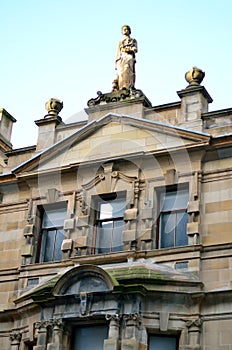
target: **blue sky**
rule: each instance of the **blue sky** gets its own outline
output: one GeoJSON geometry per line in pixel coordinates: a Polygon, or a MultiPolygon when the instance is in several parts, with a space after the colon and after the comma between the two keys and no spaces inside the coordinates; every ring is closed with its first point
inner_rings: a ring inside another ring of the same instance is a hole
{"type": "Polygon", "coordinates": [[[204,70],[206,74],[203,84],[215,102],[210,105],[210,110],[214,110],[232,107],[231,78],[232,47],[231,43],[232,31],[232,0],[226,0],[155,0],[113,1],[101,0],[97,1],[87,0],[0,0],[0,25],[1,34],[0,43],[1,47],[0,62],[1,77],[0,94],[0,107],[5,109],[17,119],[13,129],[12,142],[14,148],[37,144],[37,127],[33,121],[43,118],[46,113],[45,102],[51,97],[57,97],[64,101],[64,107],[60,114],[64,122],[78,120],[81,111],[87,107],[86,103],[90,98],[95,97],[98,90],[105,92],[110,92],[115,73],[114,61],[117,44],[122,37],[120,28],[124,24],[130,24],[132,31],[131,36],[138,40],[138,49],[136,71],[136,88],[142,89],[154,106],[179,100],[176,92],[186,87],[185,74],[191,67],[196,66],[204,70]]]}

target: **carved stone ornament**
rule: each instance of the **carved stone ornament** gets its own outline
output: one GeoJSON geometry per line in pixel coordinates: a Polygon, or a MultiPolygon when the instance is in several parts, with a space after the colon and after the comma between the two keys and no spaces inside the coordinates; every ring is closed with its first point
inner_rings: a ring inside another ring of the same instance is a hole
{"type": "Polygon", "coordinates": [[[185,78],[186,80],[189,84],[191,86],[198,85],[196,86],[200,85],[203,80],[205,76],[205,72],[204,72],[200,69],[196,67],[193,67],[185,74],[185,78]]]}
{"type": "Polygon", "coordinates": [[[90,99],[87,103],[88,107],[92,107],[96,105],[122,101],[127,100],[138,98],[139,98],[144,95],[143,94],[141,90],[124,88],[120,90],[115,90],[109,93],[104,93],[104,95],[101,91],[97,91],[97,97],[95,98],[90,99]]]}
{"type": "Polygon", "coordinates": [[[59,112],[62,110],[63,106],[63,101],[60,100],[56,98],[51,98],[46,102],[45,107],[49,114],[44,117],[46,118],[54,116],[58,116],[59,112]]]}
{"type": "Polygon", "coordinates": [[[118,180],[121,179],[125,181],[126,182],[132,183],[136,181],[138,177],[133,176],[129,176],[119,171],[114,171],[112,167],[111,169],[107,169],[105,168],[103,173],[98,174],[91,180],[87,183],[83,184],[82,187],[85,191],[87,191],[96,186],[101,182],[104,186],[104,190],[106,193],[109,192],[114,192],[118,180]]]}
{"type": "Polygon", "coordinates": [[[10,340],[12,345],[16,345],[20,343],[22,336],[22,334],[18,332],[13,332],[15,333],[11,333],[10,336],[10,340]]]}
{"type": "Polygon", "coordinates": [[[42,329],[46,329],[46,328],[48,325],[49,324],[48,321],[38,321],[40,322],[36,322],[35,325],[35,329],[39,329],[38,330],[42,329]]]}

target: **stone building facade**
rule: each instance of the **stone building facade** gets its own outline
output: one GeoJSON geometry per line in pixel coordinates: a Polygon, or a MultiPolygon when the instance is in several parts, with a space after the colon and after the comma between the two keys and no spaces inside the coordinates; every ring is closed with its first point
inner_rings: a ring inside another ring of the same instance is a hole
{"type": "Polygon", "coordinates": [[[51,99],[46,105],[48,114],[35,122],[38,127],[38,139],[36,145],[12,150],[11,131],[15,119],[2,108],[0,124],[0,194],[0,349],[5,350],[163,350],[227,350],[232,349],[232,241],[232,108],[209,112],[208,106],[212,99],[198,78],[201,71],[194,68],[186,75],[189,85],[178,92],[179,101],[154,107],[141,90],[127,90],[105,94],[99,92],[97,97],[88,101],[88,120],[66,125],[58,115],[62,107],[62,101],[51,99]]]}

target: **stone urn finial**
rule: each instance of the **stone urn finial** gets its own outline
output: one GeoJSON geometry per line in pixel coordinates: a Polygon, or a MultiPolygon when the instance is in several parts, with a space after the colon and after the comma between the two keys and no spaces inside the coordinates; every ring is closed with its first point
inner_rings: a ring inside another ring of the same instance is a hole
{"type": "Polygon", "coordinates": [[[59,112],[62,110],[63,106],[63,101],[60,100],[56,98],[51,98],[46,102],[45,107],[48,112],[48,114],[44,117],[47,118],[57,116],[58,116],[59,112]]]}
{"type": "Polygon", "coordinates": [[[200,85],[204,78],[205,74],[202,70],[196,67],[192,67],[185,75],[185,78],[186,80],[189,84],[189,86],[193,86],[200,85]]]}

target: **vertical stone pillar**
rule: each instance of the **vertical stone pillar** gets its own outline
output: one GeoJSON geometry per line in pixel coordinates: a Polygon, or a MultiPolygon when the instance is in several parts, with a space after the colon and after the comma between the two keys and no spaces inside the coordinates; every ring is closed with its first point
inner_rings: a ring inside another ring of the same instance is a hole
{"type": "Polygon", "coordinates": [[[47,321],[40,321],[42,322],[37,322],[35,325],[35,327],[37,330],[38,335],[37,340],[37,346],[36,344],[33,348],[33,350],[46,350],[47,332],[47,321]]]}
{"type": "Polygon", "coordinates": [[[116,314],[117,315],[106,315],[106,320],[110,320],[109,330],[109,334],[108,339],[105,339],[104,344],[104,350],[119,350],[119,338],[120,320],[120,316],[116,314]]]}
{"type": "Polygon", "coordinates": [[[213,101],[211,97],[203,86],[200,85],[204,77],[205,73],[200,69],[194,66],[191,70],[186,73],[185,77],[189,84],[186,88],[182,90],[177,92],[178,95],[181,99],[181,107],[179,121],[179,126],[184,126],[188,128],[191,128],[195,130],[202,131],[203,129],[203,123],[201,117],[202,113],[208,112],[208,104],[213,101]]]}
{"type": "Polygon", "coordinates": [[[125,326],[126,326],[125,330],[125,334],[121,344],[121,350],[140,350],[140,336],[138,326],[139,318],[138,314],[130,314],[128,315],[124,315],[125,326]]]}
{"type": "Polygon", "coordinates": [[[63,331],[63,338],[62,342],[63,344],[62,343],[63,347],[62,350],[70,350],[71,346],[71,328],[66,326],[63,331]]]}
{"type": "Polygon", "coordinates": [[[52,98],[47,101],[46,105],[45,105],[48,112],[49,113],[43,117],[45,118],[38,120],[36,120],[35,123],[39,128],[36,152],[40,151],[51,146],[55,143],[56,139],[56,129],[57,125],[61,124],[62,120],[60,116],[58,115],[61,110],[62,110],[63,106],[63,102],[57,99],[53,98],[52,98]]]}
{"type": "Polygon", "coordinates": [[[51,322],[52,328],[53,326],[52,342],[47,345],[47,350],[62,350],[63,334],[63,324],[62,320],[58,319],[56,320],[54,320],[51,322]]]}
{"type": "Polygon", "coordinates": [[[19,350],[20,346],[21,339],[22,337],[21,333],[17,332],[13,332],[15,333],[11,333],[10,336],[11,345],[10,350],[19,350]]]}
{"type": "Polygon", "coordinates": [[[197,319],[192,321],[192,320],[187,322],[188,332],[188,344],[186,347],[186,349],[193,350],[199,350],[201,349],[200,342],[201,322],[202,323],[200,319],[197,319]]]}

